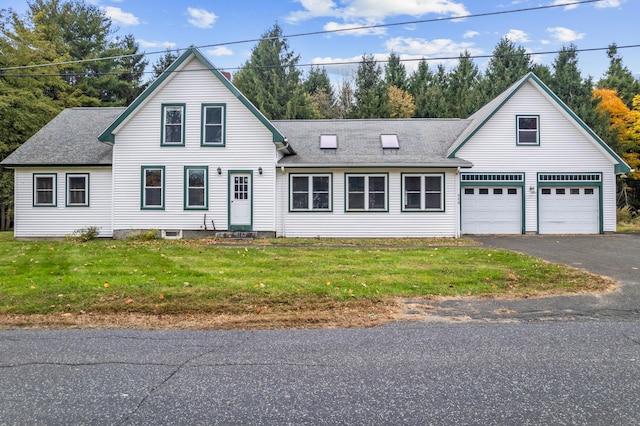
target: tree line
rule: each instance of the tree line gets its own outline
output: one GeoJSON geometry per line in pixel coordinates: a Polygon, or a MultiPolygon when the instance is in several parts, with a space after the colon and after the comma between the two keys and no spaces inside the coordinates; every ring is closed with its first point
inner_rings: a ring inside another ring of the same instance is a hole
{"type": "MultiPolygon", "coordinates": [[[[364,54],[353,76],[337,84],[332,83],[325,68],[317,66],[304,73],[299,65],[300,56],[292,50],[280,26],[276,24],[262,35],[261,39],[253,48],[250,57],[232,77],[234,85],[270,119],[323,119],[445,117],[466,118],[528,72],[532,71],[634,168],[640,168],[640,83],[623,63],[614,43],[608,48],[609,68],[596,84],[590,76],[583,77],[578,66],[578,53],[575,45],[565,46],[557,55],[551,67],[534,63],[525,49],[504,38],[497,44],[484,72],[480,71],[468,52],[460,53],[457,65],[448,70],[442,65],[431,67],[426,59],[419,61],[415,72],[409,73],[398,55],[392,52],[385,63],[378,63],[371,54],[364,54]]],[[[27,65],[51,64],[47,67],[17,68],[0,74],[0,161],[65,108],[84,106],[121,106],[130,104],[150,82],[144,75],[149,64],[132,35],[118,37],[111,21],[100,8],[79,0],[30,0],[25,17],[11,10],[0,10],[0,68],[21,67],[27,65]],[[80,62],[98,58],[111,59],[80,62]]],[[[13,172],[0,169],[0,230],[10,229],[13,213],[13,172]]],[[[640,175],[635,171],[621,184],[631,189],[626,199],[637,207],[640,199],[640,175]]],[[[179,54],[168,51],[152,65],[152,79],[160,75],[179,54]]]]}

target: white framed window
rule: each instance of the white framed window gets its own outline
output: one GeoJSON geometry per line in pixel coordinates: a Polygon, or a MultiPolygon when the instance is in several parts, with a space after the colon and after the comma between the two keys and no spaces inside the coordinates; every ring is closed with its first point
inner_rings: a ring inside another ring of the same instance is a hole
{"type": "Polygon", "coordinates": [[[290,211],[332,211],[332,174],[314,174],[310,175],[294,174],[290,174],[290,211]]]}
{"type": "Polygon", "coordinates": [[[202,104],[202,123],[201,146],[225,146],[225,116],[226,104],[202,104]]]}
{"type": "Polygon", "coordinates": [[[66,206],[71,207],[85,207],[89,206],[89,173],[80,174],[74,173],[70,173],[66,175],[66,206]]]}
{"type": "Polygon", "coordinates": [[[516,117],[517,127],[517,145],[540,145],[539,126],[539,116],[535,115],[520,115],[516,117]]]}
{"type": "Polygon", "coordinates": [[[403,201],[402,208],[403,211],[444,211],[444,175],[440,174],[402,174],[403,201]]]}
{"type": "Polygon", "coordinates": [[[33,207],[57,207],[57,173],[44,173],[42,174],[33,174],[33,207]]]}
{"type": "Polygon", "coordinates": [[[346,198],[346,202],[345,211],[388,211],[387,202],[387,188],[388,174],[345,174],[346,198]]]}
{"type": "Polygon", "coordinates": [[[185,197],[184,210],[204,210],[208,209],[208,166],[185,166],[185,181],[184,185],[185,189],[185,197]]]}
{"type": "Polygon", "coordinates": [[[141,209],[160,210],[164,209],[164,178],[165,170],[164,166],[142,166],[142,180],[141,203],[141,209]]]}
{"type": "Polygon", "coordinates": [[[162,136],[161,145],[166,146],[184,146],[185,142],[185,104],[164,104],[162,107],[162,136]]]}

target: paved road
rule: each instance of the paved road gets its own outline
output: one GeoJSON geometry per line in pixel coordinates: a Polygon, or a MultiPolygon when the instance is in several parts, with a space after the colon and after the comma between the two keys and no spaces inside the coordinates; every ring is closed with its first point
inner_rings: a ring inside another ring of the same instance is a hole
{"type": "MultiPolygon", "coordinates": [[[[584,295],[507,300],[465,299],[425,303],[430,309],[421,310],[419,304],[414,312],[418,315],[426,315],[428,319],[456,319],[480,321],[526,321],[581,320],[595,321],[610,320],[640,320],[640,234],[607,234],[595,236],[486,236],[474,238],[485,246],[512,250],[539,257],[552,262],[566,264],[618,280],[621,284],[616,291],[608,294],[584,295]]],[[[416,307],[409,300],[407,306],[416,307]]]]}
{"type": "Polygon", "coordinates": [[[545,425],[637,425],[640,420],[640,331],[639,322],[614,321],[596,322],[564,322],[541,323],[402,323],[371,329],[284,331],[158,331],[154,332],[95,330],[37,331],[0,331],[0,425],[81,424],[102,425],[218,424],[423,425],[545,425]]]}

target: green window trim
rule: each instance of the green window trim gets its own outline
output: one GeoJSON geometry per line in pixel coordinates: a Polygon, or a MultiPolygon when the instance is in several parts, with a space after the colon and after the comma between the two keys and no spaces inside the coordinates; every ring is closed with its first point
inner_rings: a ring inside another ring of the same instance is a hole
{"type": "Polygon", "coordinates": [[[388,173],[345,173],[345,212],[389,212],[389,193],[388,186],[389,184],[388,173]],[[383,179],[382,183],[379,179],[383,179]],[[380,203],[384,204],[382,207],[380,203]]]}
{"type": "Polygon", "coordinates": [[[401,173],[402,197],[401,212],[445,212],[445,173],[401,173]],[[406,180],[411,179],[411,184],[406,180]],[[438,189],[433,185],[438,184],[438,189]]]}
{"type": "Polygon", "coordinates": [[[184,166],[184,210],[208,210],[208,197],[209,177],[208,166],[184,166]],[[202,172],[202,178],[199,177],[194,173],[195,171],[202,172]]]}
{"type": "Polygon", "coordinates": [[[333,173],[291,173],[289,176],[289,212],[333,212],[333,173]]]}
{"type": "Polygon", "coordinates": [[[161,131],[161,146],[176,146],[181,147],[185,146],[185,131],[186,125],[185,121],[186,109],[186,104],[182,103],[176,104],[162,104],[161,131]]]}
{"type": "Polygon", "coordinates": [[[540,146],[540,115],[516,115],[516,145],[521,146],[540,146]]]}
{"type": "Polygon", "coordinates": [[[57,173],[33,173],[33,207],[57,207],[57,173]]]}
{"type": "Polygon", "coordinates": [[[201,146],[206,147],[222,147],[226,146],[226,104],[222,103],[208,103],[201,106],[201,146]]]}
{"type": "Polygon", "coordinates": [[[66,207],[90,207],[90,180],[89,173],[67,173],[65,178],[66,186],[66,207]]]}
{"type": "Polygon", "coordinates": [[[141,204],[141,210],[165,210],[165,166],[141,166],[141,190],[140,194],[141,204]]]}

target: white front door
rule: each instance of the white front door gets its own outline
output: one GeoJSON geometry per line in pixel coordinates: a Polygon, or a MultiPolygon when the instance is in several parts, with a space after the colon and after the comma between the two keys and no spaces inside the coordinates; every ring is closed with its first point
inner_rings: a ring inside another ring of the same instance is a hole
{"type": "Polygon", "coordinates": [[[229,228],[232,230],[251,230],[252,226],[252,190],[251,173],[243,172],[231,172],[230,177],[229,206],[230,204],[229,215],[229,228]]]}

